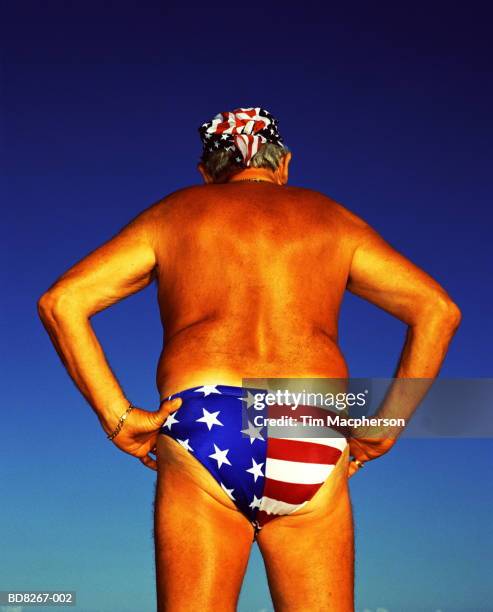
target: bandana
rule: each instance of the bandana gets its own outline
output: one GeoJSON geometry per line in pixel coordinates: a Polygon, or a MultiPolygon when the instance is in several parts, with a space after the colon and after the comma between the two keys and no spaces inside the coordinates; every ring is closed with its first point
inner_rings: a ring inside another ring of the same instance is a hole
{"type": "Polygon", "coordinates": [[[200,136],[204,146],[204,153],[222,149],[228,151],[235,151],[235,162],[249,166],[252,158],[266,141],[283,147],[282,139],[277,130],[278,122],[267,110],[257,107],[251,108],[239,108],[230,112],[219,113],[209,122],[202,124],[199,129],[200,136]]]}

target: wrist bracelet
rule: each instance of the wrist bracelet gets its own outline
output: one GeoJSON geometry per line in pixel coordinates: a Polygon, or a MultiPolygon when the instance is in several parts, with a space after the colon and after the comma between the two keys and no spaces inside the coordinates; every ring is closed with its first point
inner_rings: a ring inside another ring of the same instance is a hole
{"type": "Polygon", "coordinates": [[[114,436],[115,438],[122,428],[125,421],[127,419],[128,415],[135,406],[131,405],[130,403],[125,413],[120,417],[116,427],[114,431],[110,434],[106,435],[109,440],[113,440],[114,436]]]}

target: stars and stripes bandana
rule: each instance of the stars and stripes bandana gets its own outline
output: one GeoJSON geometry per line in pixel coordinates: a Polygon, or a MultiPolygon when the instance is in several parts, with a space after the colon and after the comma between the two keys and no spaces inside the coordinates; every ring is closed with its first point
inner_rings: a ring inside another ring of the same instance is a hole
{"type": "Polygon", "coordinates": [[[204,146],[204,153],[222,149],[229,151],[235,151],[235,161],[248,167],[252,158],[266,141],[283,147],[283,142],[278,130],[278,122],[268,111],[259,107],[251,107],[249,108],[241,108],[217,114],[212,120],[201,125],[199,129],[200,136],[204,146]]]}
{"type": "MultiPolygon", "coordinates": [[[[311,438],[290,438],[269,436],[270,427],[258,427],[253,424],[251,405],[258,393],[265,395],[266,389],[249,389],[218,384],[191,388],[172,395],[166,399],[182,398],[182,404],[179,409],[170,414],[159,432],[174,439],[203,465],[216,480],[224,491],[255,528],[255,534],[268,522],[278,516],[289,514],[300,508],[310,500],[330,475],[347,444],[347,434],[332,427],[324,429],[323,437],[311,438]]],[[[327,416],[327,410],[314,406],[299,406],[296,418],[309,414],[313,417],[327,416]]],[[[268,418],[277,418],[286,413],[286,407],[274,405],[268,408],[268,418]]]]}

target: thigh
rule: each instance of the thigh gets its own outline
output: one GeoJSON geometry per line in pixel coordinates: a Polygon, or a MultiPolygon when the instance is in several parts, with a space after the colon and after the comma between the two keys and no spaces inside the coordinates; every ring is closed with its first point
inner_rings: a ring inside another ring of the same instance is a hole
{"type": "Polygon", "coordinates": [[[236,610],[239,593],[248,562],[252,539],[253,528],[202,465],[176,442],[165,436],[160,436],[157,449],[158,471],[155,502],[154,527],[158,612],[181,612],[196,608],[206,612],[219,610],[228,612],[236,610]]]}
{"type": "Polygon", "coordinates": [[[277,612],[350,612],[354,611],[354,539],[352,514],[347,475],[349,452],[347,448],[329,478],[310,501],[301,509],[290,515],[278,517],[264,526],[257,539],[264,561],[274,606],[277,612]]]}

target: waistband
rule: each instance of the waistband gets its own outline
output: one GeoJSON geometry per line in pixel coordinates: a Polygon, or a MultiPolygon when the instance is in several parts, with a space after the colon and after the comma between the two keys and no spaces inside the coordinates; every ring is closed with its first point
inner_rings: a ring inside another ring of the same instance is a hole
{"type": "Polygon", "coordinates": [[[216,384],[214,385],[205,385],[192,387],[175,393],[167,397],[162,397],[160,401],[162,403],[165,401],[174,399],[179,397],[182,399],[219,397],[221,395],[231,396],[240,398],[241,397],[249,398],[249,394],[257,394],[259,393],[263,395],[267,393],[269,389],[216,384]]]}

